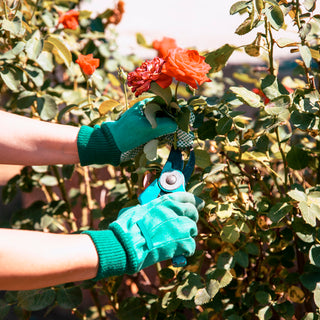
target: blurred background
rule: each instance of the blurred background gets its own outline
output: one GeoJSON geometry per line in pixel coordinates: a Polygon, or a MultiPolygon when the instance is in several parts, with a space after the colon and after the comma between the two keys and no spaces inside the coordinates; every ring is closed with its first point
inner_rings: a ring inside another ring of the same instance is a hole
{"type": "MultiPolygon", "coordinates": [[[[254,39],[256,32],[250,33],[244,36],[240,36],[234,33],[238,26],[244,21],[247,16],[241,16],[238,14],[231,16],[228,11],[237,0],[162,0],[158,2],[147,0],[127,0],[125,3],[125,13],[120,24],[115,27],[119,35],[117,39],[121,52],[125,54],[133,53],[146,58],[155,54],[150,50],[142,48],[136,43],[136,33],[139,32],[144,35],[149,44],[155,39],[160,40],[163,36],[175,38],[179,47],[194,47],[199,50],[214,50],[227,43],[237,46],[245,45],[251,43],[254,39]]],[[[118,1],[112,0],[87,0],[82,3],[82,9],[86,9],[94,12],[102,12],[108,8],[113,8],[118,1]]],[[[240,63],[244,62],[259,63],[259,58],[252,58],[242,52],[236,52],[230,58],[229,63],[240,63]]],[[[288,24],[286,30],[278,33],[283,37],[294,39],[295,36],[293,32],[294,26],[288,24]]],[[[275,52],[275,56],[279,58],[287,57],[289,51],[282,49],[275,52]]]]}

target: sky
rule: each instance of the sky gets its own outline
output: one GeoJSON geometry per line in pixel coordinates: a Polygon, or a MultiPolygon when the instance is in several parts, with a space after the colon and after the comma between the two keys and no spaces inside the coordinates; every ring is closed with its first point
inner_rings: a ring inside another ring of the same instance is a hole
{"type": "MultiPolygon", "coordinates": [[[[232,16],[229,13],[230,8],[237,0],[162,0],[158,1],[152,0],[125,0],[125,13],[121,22],[116,28],[119,34],[118,41],[120,52],[127,54],[134,53],[143,57],[154,53],[149,50],[145,50],[136,44],[136,33],[139,32],[143,34],[149,44],[154,40],[160,40],[164,36],[175,38],[179,46],[184,48],[191,47],[200,50],[214,50],[227,43],[237,46],[249,44],[255,39],[256,31],[243,36],[236,35],[234,32],[239,25],[247,18],[247,14],[243,16],[237,14],[232,16]]],[[[88,9],[94,11],[102,12],[107,8],[113,8],[117,1],[113,0],[87,0],[82,4],[82,9],[88,9]]],[[[250,57],[244,53],[237,52],[232,55],[230,62],[256,62],[256,58],[250,57]]],[[[276,57],[280,57],[288,55],[288,50],[275,50],[276,57]]],[[[281,31],[281,36],[294,39],[294,33],[289,31],[285,32],[281,31]]]]}

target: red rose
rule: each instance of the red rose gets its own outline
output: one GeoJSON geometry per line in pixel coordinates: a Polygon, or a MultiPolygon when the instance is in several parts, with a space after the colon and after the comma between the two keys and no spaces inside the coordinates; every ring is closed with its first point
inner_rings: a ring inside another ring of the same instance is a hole
{"type": "Polygon", "coordinates": [[[74,10],[71,10],[69,11],[60,15],[58,23],[62,23],[64,27],[64,28],[69,29],[76,30],[79,24],[78,18],[80,13],[78,11],[74,10]]]}
{"type": "Polygon", "coordinates": [[[157,40],[153,41],[152,45],[154,49],[158,51],[158,56],[163,58],[167,55],[169,50],[172,49],[177,48],[176,40],[172,38],[164,37],[163,38],[161,41],[157,40]]]}
{"type": "Polygon", "coordinates": [[[93,74],[97,67],[99,67],[100,61],[99,59],[94,59],[92,54],[84,55],[80,54],[77,59],[76,62],[80,67],[85,74],[90,76],[93,74]]]}
{"type": "Polygon", "coordinates": [[[165,59],[166,62],[163,67],[162,72],[167,75],[173,77],[177,80],[185,83],[196,89],[197,87],[205,82],[209,82],[211,81],[206,75],[212,67],[204,61],[205,57],[199,55],[199,53],[195,50],[191,50],[179,48],[170,49],[165,59]]]}
{"type": "Polygon", "coordinates": [[[156,56],[153,60],[146,61],[139,67],[135,70],[129,73],[127,77],[127,82],[129,87],[132,87],[132,92],[135,92],[135,96],[138,96],[144,92],[148,91],[150,87],[152,81],[155,81],[160,87],[164,88],[168,87],[172,82],[172,78],[162,73],[162,69],[165,62],[164,60],[156,56]]]}

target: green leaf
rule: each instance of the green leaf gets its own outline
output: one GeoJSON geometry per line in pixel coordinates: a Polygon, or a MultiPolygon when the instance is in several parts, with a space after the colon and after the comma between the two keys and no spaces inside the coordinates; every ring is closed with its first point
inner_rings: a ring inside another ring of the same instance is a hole
{"type": "Polygon", "coordinates": [[[152,45],[150,45],[147,43],[145,38],[142,33],[136,33],[136,38],[137,44],[138,44],[143,47],[146,48],[150,48],[148,49],[152,48],[152,45]]]}
{"type": "Polygon", "coordinates": [[[157,153],[158,141],[157,139],[152,139],[154,140],[151,140],[144,145],[143,150],[145,154],[147,159],[150,161],[154,161],[157,157],[157,153]]]}
{"type": "Polygon", "coordinates": [[[287,158],[286,156],[287,162],[289,167],[295,170],[301,170],[307,167],[309,162],[309,156],[307,151],[305,151],[298,147],[294,146],[292,146],[290,150],[287,154],[287,158]]]}
{"type": "Polygon", "coordinates": [[[150,87],[149,91],[162,98],[166,105],[169,105],[172,100],[172,93],[170,87],[168,87],[164,89],[157,84],[156,82],[152,81],[150,87]]]}
{"type": "Polygon", "coordinates": [[[267,75],[261,82],[261,88],[265,95],[271,100],[272,100],[282,95],[288,95],[288,91],[285,88],[279,81],[277,77],[272,75],[267,75]]]}
{"type": "Polygon", "coordinates": [[[314,295],[314,301],[318,309],[319,307],[320,309],[320,283],[317,283],[316,288],[313,293],[314,295]]]}
{"type": "MultiPolygon", "coordinates": [[[[5,19],[2,20],[2,24],[1,28],[4,30],[9,31],[12,35],[17,36],[21,36],[24,34],[25,30],[22,25],[22,21],[18,14],[14,17],[14,19],[13,20],[9,20],[5,19]]],[[[20,14],[21,16],[21,12],[17,12],[20,14]]]]}
{"type": "Polygon", "coordinates": [[[50,187],[58,185],[58,182],[56,177],[48,175],[45,175],[38,181],[42,184],[46,186],[50,186],[50,187]]]}
{"type": "Polygon", "coordinates": [[[310,69],[312,58],[311,52],[308,46],[304,45],[300,45],[299,47],[299,51],[306,67],[310,69]]]}
{"type": "MultiPolygon", "coordinates": [[[[265,12],[268,20],[273,28],[276,30],[278,30],[283,26],[284,22],[284,15],[280,7],[275,1],[276,5],[272,2],[272,5],[267,8],[265,12]]],[[[270,1],[266,1],[267,3],[269,2],[270,4],[270,1]]]]}
{"type": "Polygon", "coordinates": [[[255,293],[255,297],[258,302],[259,303],[263,305],[264,305],[268,304],[271,299],[271,297],[269,293],[264,291],[258,291],[255,293]]]}
{"type": "Polygon", "coordinates": [[[320,316],[319,314],[308,312],[310,313],[308,313],[301,319],[304,320],[320,320],[320,316]]]}
{"type": "Polygon", "coordinates": [[[300,280],[304,287],[306,287],[308,290],[313,291],[316,287],[318,282],[319,284],[320,282],[320,271],[308,271],[310,272],[305,272],[300,276],[300,280]]]}
{"type": "Polygon", "coordinates": [[[227,62],[230,57],[236,48],[236,47],[232,46],[228,44],[226,44],[216,50],[206,54],[205,62],[211,66],[210,74],[211,73],[217,72],[223,69],[227,62]]]}
{"type": "Polygon", "coordinates": [[[45,39],[44,46],[44,50],[50,51],[51,45],[56,50],[60,57],[68,67],[69,67],[72,61],[72,56],[70,51],[58,37],[51,35],[45,39]],[[50,45],[46,47],[46,44],[48,44],[50,45]]]}
{"type": "Polygon", "coordinates": [[[273,314],[271,308],[268,306],[266,306],[264,307],[258,311],[258,316],[259,320],[268,320],[272,318],[273,314]]]}
{"type": "Polygon", "coordinates": [[[268,212],[268,217],[270,218],[272,222],[277,223],[278,223],[292,210],[293,206],[287,203],[281,203],[281,202],[271,207],[269,214],[268,212]]]}
{"type": "Polygon", "coordinates": [[[178,286],[176,291],[177,297],[178,299],[185,300],[191,300],[194,298],[198,291],[198,289],[203,287],[203,286],[200,275],[199,275],[195,273],[190,273],[184,283],[178,286]]]}
{"type": "Polygon", "coordinates": [[[202,288],[198,290],[195,296],[194,301],[196,305],[202,305],[208,303],[210,300],[210,296],[207,291],[206,288],[202,288]]]}
{"type": "MultiPolygon", "coordinates": [[[[316,0],[304,0],[304,3],[303,4],[306,9],[307,10],[309,11],[313,11],[315,9],[316,5],[316,0]]],[[[319,306],[318,307],[319,309],[319,306]]]]}
{"type": "Polygon", "coordinates": [[[146,313],[147,313],[147,309],[146,305],[143,300],[137,297],[129,297],[121,302],[120,305],[119,311],[118,311],[117,315],[119,318],[119,320],[125,320],[129,319],[136,320],[141,320],[146,313]]]}
{"type": "Polygon", "coordinates": [[[248,18],[242,22],[242,23],[235,31],[236,34],[240,35],[244,35],[248,33],[252,30],[255,25],[255,24],[252,23],[252,18],[250,17],[248,18]]]}
{"type": "Polygon", "coordinates": [[[227,203],[219,203],[216,210],[216,213],[219,218],[220,219],[225,220],[231,217],[233,212],[234,206],[233,208],[233,203],[225,202],[227,203]]]}
{"type": "Polygon", "coordinates": [[[212,165],[211,161],[210,156],[207,151],[208,150],[196,149],[194,151],[195,153],[196,165],[201,168],[204,169],[212,165]]]}
{"type": "Polygon", "coordinates": [[[235,252],[234,256],[235,262],[239,264],[240,266],[244,268],[248,268],[249,264],[249,258],[248,254],[244,251],[243,250],[239,250],[235,252]]]}
{"type": "Polygon", "coordinates": [[[290,190],[287,194],[292,198],[295,200],[300,202],[301,201],[307,201],[307,195],[303,192],[297,189],[293,189],[295,190],[290,190]]]}
{"type": "Polygon", "coordinates": [[[21,80],[21,73],[18,72],[17,69],[7,66],[5,67],[0,69],[0,75],[3,81],[10,90],[14,91],[18,91],[20,86],[21,80]]]}
{"type": "Polygon", "coordinates": [[[258,246],[258,245],[254,244],[256,243],[250,243],[250,242],[246,244],[245,249],[246,252],[251,255],[258,256],[260,254],[260,250],[258,246]]]}
{"type": "Polygon", "coordinates": [[[243,10],[248,8],[250,6],[250,2],[252,1],[239,1],[235,3],[231,6],[229,13],[231,14],[229,15],[233,15],[243,10]]]}
{"type": "Polygon", "coordinates": [[[316,265],[318,267],[320,267],[320,245],[316,244],[311,247],[309,251],[309,257],[311,264],[316,265]]]}
{"type": "Polygon", "coordinates": [[[58,111],[58,107],[55,100],[52,96],[46,94],[41,97],[38,97],[37,100],[37,110],[42,120],[52,120],[56,115],[58,111]]]}
{"type": "MultiPolygon", "coordinates": [[[[219,289],[221,286],[219,282],[220,281],[218,281],[214,279],[210,279],[209,283],[207,285],[207,291],[211,299],[218,293],[219,289]]],[[[231,272],[227,271],[226,274],[231,272]]]]}
{"type": "Polygon", "coordinates": [[[22,52],[25,47],[25,43],[23,41],[19,41],[14,47],[14,48],[2,54],[1,54],[0,58],[1,60],[10,59],[15,59],[17,55],[18,55],[22,52]]]}
{"type": "Polygon", "coordinates": [[[230,87],[230,90],[234,93],[235,93],[238,98],[245,103],[254,108],[259,108],[261,105],[260,100],[260,96],[253,92],[243,87],[230,87]]]}
{"type": "Polygon", "coordinates": [[[307,202],[303,201],[302,201],[300,202],[299,202],[298,206],[301,212],[303,218],[306,223],[309,224],[314,227],[316,226],[316,214],[317,212],[310,206],[309,206],[307,202]]]}
{"type": "Polygon", "coordinates": [[[233,124],[233,119],[225,116],[224,117],[220,119],[217,123],[216,129],[218,134],[224,135],[228,133],[231,129],[233,124]]]}
{"type": "Polygon", "coordinates": [[[41,35],[39,30],[36,30],[33,34],[31,38],[27,41],[25,49],[26,49],[26,52],[29,59],[36,61],[36,60],[39,56],[43,48],[43,39],[41,39],[41,35]]]}
{"type": "Polygon", "coordinates": [[[74,286],[70,287],[59,287],[56,292],[56,300],[60,307],[67,309],[72,309],[77,307],[81,304],[82,300],[82,292],[80,288],[81,287],[77,287],[74,286]]]}
{"type": "Polygon", "coordinates": [[[36,60],[36,61],[43,70],[48,72],[52,72],[54,68],[53,57],[52,53],[44,51],[42,51],[36,60]]]}
{"type": "Polygon", "coordinates": [[[42,70],[38,67],[30,65],[27,65],[25,69],[25,72],[26,70],[28,76],[39,89],[43,84],[44,82],[44,74],[42,70]]]}
{"type": "Polygon", "coordinates": [[[238,227],[235,225],[227,225],[222,228],[220,235],[220,236],[222,240],[223,241],[231,243],[235,243],[239,238],[240,237],[240,233],[238,227]]]}
{"type": "Polygon", "coordinates": [[[191,113],[188,107],[182,107],[176,118],[177,124],[178,124],[178,128],[185,132],[189,133],[190,129],[189,131],[190,117],[191,113]]]}
{"type": "Polygon", "coordinates": [[[204,140],[208,139],[213,140],[217,134],[216,127],[216,123],[218,123],[214,120],[210,120],[203,122],[199,128],[198,129],[198,135],[199,139],[204,140]]]}
{"type": "Polygon", "coordinates": [[[22,308],[29,311],[35,311],[43,309],[47,307],[53,303],[55,299],[56,295],[54,290],[52,289],[47,288],[45,289],[37,290],[19,291],[18,296],[18,305],[22,308]]]}
{"type": "Polygon", "coordinates": [[[295,127],[302,130],[313,129],[316,124],[316,119],[315,115],[309,113],[303,112],[299,112],[298,110],[294,110],[291,114],[291,116],[290,118],[292,122],[295,127]]]}

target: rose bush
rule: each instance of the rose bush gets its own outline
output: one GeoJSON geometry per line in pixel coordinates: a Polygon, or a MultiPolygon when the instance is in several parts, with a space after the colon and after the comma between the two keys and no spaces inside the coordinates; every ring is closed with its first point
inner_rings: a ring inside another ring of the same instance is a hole
{"type": "MultiPolygon", "coordinates": [[[[238,48],[230,43],[203,53],[177,47],[172,39],[169,46],[148,44],[141,34],[136,35],[138,42],[148,48],[157,48],[162,58],[145,62],[133,55],[124,57],[117,51],[115,25],[121,20],[124,10],[123,1],[97,15],[81,10],[79,1],[39,2],[21,1],[15,8],[2,1],[0,24],[0,61],[1,105],[4,110],[44,121],[80,126],[84,124],[93,126],[107,119],[114,120],[127,108],[133,105],[138,99],[151,98],[155,105],[167,111],[177,122],[180,130],[193,134],[196,167],[187,187],[188,191],[204,199],[206,204],[198,223],[197,249],[185,268],[174,268],[170,261],[152,266],[134,275],[74,283],[38,290],[2,293],[0,300],[0,319],[13,318],[24,319],[51,314],[54,319],[63,308],[71,319],[198,319],[202,320],[223,319],[233,320],[248,319],[318,319],[320,303],[319,218],[320,207],[319,200],[319,130],[320,117],[319,108],[320,22],[315,0],[301,1],[251,0],[233,2],[229,14],[241,14],[244,20],[234,32],[239,35],[251,34],[254,39],[238,48]],[[255,58],[262,57],[260,64],[231,66],[231,75],[223,70],[236,48],[255,58]],[[57,28],[61,12],[79,11],[77,30],[57,28]],[[278,63],[274,58],[275,46],[291,50],[287,63],[278,63]],[[81,69],[76,62],[80,55],[91,57],[88,68],[81,69]],[[287,28],[297,36],[294,40],[281,37],[280,30],[287,28]],[[165,72],[173,84],[160,86],[156,83],[165,72]],[[127,90],[128,84],[135,88],[134,94],[127,90]]],[[[148,160],[148,150],[141,151],[135,158],[116,168],[108,166],[43,166],[25,167],[3,187],[2,200],[8,204],[19,191],[28,202],[0,226],[60,233],[74,233],[90,228],[106,228],[122,208],[138,204],[137,196],[151,180],[159,175],[168,154],[168,147],[160,142],[156,160],[148,160]]],[[[154,107],[144,110],[152,123],[154,107]]]]}

